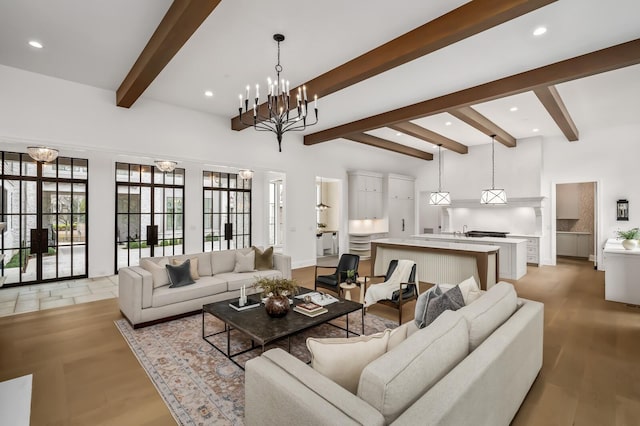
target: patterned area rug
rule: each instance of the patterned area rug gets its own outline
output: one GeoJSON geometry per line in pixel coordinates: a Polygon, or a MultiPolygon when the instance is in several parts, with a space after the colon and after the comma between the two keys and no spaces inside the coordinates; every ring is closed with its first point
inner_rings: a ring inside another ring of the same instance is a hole
{"type": "MultiPolygon", "coordinates": [[[[123,319],[114,322],[163,398],[178,423],[182,425],[242,425],[244,416],[244,371],[202,339],[202,315],[196,315],[135,330],[123,319]]],[[[291,337],[291,353],[307,363],[311,359],[305,343],[307,337],[345,337],[344,331],[330,325],[324,324],[291,337]]],[[[395,328],[398,324],[368,313],[365,317],[365,330],[367,335],[388,328],[395,328]]],[[[232,331],[232,353],[251,347],[250,339],[238,332],[232,331]]],[[[207,334],[224,329],[223,323],[207,314],[205,318],[207,334]]],[[[349,317],[350,330],[360,333],[361,327],[360,313],[352,313],[349,317]]],[[[234,358],[243,367],[246,361],[260,354],[260,348],[234,358]]],[[[215,337],[218,347],[226,348],[226,333],[215,337]]],[[[287,340],[283,339],[266,349],[278,346],[287,350],[287,340]]],[[[345,327],[344,317],[331,322],[345,327]]]]}

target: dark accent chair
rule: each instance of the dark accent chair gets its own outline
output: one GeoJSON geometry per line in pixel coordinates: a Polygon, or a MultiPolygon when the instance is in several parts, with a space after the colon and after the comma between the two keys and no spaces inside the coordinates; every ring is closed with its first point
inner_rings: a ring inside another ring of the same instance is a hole
{"type": "Polygon", "coordinates": [[[357,278],[358,274],[359,259],[360,259],[359,255],[347,254],[342,254],[337,267],[328,267],[316,265],[315,272],[315,282],[314,289],[316,290],[320,287],[331,290],[340,296],[340,289],[339,284],[346,281],[347,275],[347,270],[356,270],[354,280],[357,278]],[[329,269],[334,269],[333,273],[329,275],[318,275],[318,268],[329,269]]]}
{"type": "MultiPolygon", "coordinates": [[[[402,306],[408,302],[418,299],[418,286],[416,282],[416,268],[417,266],[414,262],[408,281],[400,284],[400,289],[393,292],[391,299],[379,300],[378,303],[395,308],[399,311],[399,325],[402,325],[402,306]],[[403,290],[402,285],[407,285],[403,290]]],[[[378,277],[383,277],[385,282],[389,279],[397,267],[399,261],[394,259],[390,263],[387,271],[384,276],[375,276],[378,277]]],[[[368,277],[365,277],[364,290],[366,294],[367,282],[368,277]]]]}

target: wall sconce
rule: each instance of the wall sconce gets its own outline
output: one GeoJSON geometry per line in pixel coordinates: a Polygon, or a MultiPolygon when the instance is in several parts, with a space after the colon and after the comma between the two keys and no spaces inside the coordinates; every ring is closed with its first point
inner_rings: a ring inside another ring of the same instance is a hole
{"type": "Polygon", "coordinates": [[[617,221],[628,221],[629,219],[629,204],[628,200],[624,199],[620,199],[622,200],[617,200],[617,221]]]}

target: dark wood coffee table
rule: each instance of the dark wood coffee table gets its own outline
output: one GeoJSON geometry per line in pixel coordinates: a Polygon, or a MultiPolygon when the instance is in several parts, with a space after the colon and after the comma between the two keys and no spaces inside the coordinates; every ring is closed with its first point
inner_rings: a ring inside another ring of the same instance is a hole
{"type": "MultiPolygon", "coordinates": [[[[232,358],[255,349],[261,347],[263,352],[266,345],[279,339],[287,337],[290,352],[290,336],[310,328],[326,323],[346,331],[346,337],[358,334],[349,330],[349,323],[348,314],[360,310],[362,323],[361,333],[364,334],[364,313],[363,304],[339,298],[337,302],[325,306],[328,312],[312,318],[292,310],[285,316],[281,318],[272,318],[267,314],[263,305],[242,311],[237,311],[229,306],[229,302],[238,299],[232,299],[204,305],[202,313],[202,338],[237,365],[244,370],[245,369],[232,358]],[[231,349],[231,329],[237,330],[251,338],[252,342],[251,347],[232,354],[231,349]],[[224,330],[206,334],[205,327],[205,314],[213,315],[224,323],[224,330]],[[226,332],[227,337],[226,352],[212,341],[210,337],[218,335],[226,332]],[[346,328],[327,322],[329,321],[346,315],[346,328]]],[[[291,308],[303,300],[294,298],[294,304],[291,308]]],[[[311,291],[302,289],[301,294],[311,291]]],[[[249,299],[259,297],[256,295],[252,295],[249,299]]]]}

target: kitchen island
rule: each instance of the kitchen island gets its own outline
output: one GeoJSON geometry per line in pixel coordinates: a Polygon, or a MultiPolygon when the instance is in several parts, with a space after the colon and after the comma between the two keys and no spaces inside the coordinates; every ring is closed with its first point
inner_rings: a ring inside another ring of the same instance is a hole
{"type": "Polygon", "coordinates": [[[605,300],[640,305],[640,286],[638,283],[638,276],[640,276],[640,249],[627,250],[622,247],[622,240],[616,239],[608,239],[605,245],[604,251],[605,281],[605,300]]]}
{"type": "Polygon", "coordinates": [[[526,275],[527,269],[527,239],[490,237],[469,237],[462,235],[457,236],[444,234],[420,234],[412,236],[412,238],[430,241],[445,241],[460,244],[466,244],[494,246],[499,248],[499,276],[503,279],[508,279],[517,280],[526,275]]]}
{"type": "Polygon", "coordinates": [[[493,245],[467,244],[459,242],[437,241],[428,241],[417,239],[400,239],[391,238],[371,241],[372,269],[372,275],[379,276],[384,275],[391,260],[396,259],[407,259],[415,261],[417,265],[417,276],[419,281],[435,284],[444,283],[456,284],[466,279],[470,276],[474,276],[483,290],[490,288],[499,280],[499,264],[498,255],[499,247],[493,245]]]}

